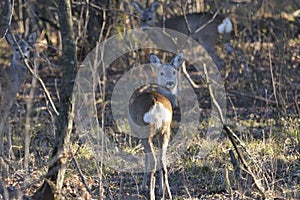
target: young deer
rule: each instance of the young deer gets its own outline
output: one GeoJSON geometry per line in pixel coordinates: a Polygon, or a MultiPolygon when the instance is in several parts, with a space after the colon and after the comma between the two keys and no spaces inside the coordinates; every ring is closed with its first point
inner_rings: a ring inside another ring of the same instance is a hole
{"type": "Polygon", "coordinates": [[[211,56],[217,65],[220,67],[222,61],[219,58],[215,53],[215,49],[216,45],[219,40],[220,36],[222,36],[222,43],[228,43],[230,39],[230,34],[233,29],[232,24],[229,18],[226,18],[219,15],[215,16],[209,13],[196,13],[188,14],[185,16],[178,16],[167,19],[165,21],[161,21],[157,22],[156,16],[156,12],[159,6],[159,2],[155,1],[151,4],[149,8],[145,8],[138,3],[133,1],[132,4],[135,9],[140,15],[141,29],[147,29],[150,27],[162,27],[180,32],[186,35],[190,36],[196,41],[200,43],[203,47],[211,56]]]}
{"type": "Polygon", "coordinates": [[[4,151],[3,138],[5,132],[6,132],[9,152],[11,149],[11,138],[8,130],[8,119],[10,110],[14,102],[17,93],[20,87],[24,81],[26,75],[27,69],[24,63],[24,59],[28,59],[30,56],[30,47],[35,43],[36,39],[36,32],[34,32],[29,35],[28,40],[23,39],[16,35],[16,43],[14,42],[13,35],[10,33],[7,34],[6,37],[8,43],[14,50],[12,60],[9,66],[5,68],[2,66],[0,66],[0,116],[0,155],[3,155],[4,151]]]}
{"type": "Polygon", "coordinates": [[[170,63],[162,64],[159,58],[155,54],[151,54],[150,58],[150,62],[154,64],[157,70],[157,79],[158,87],[157,91],[143,92],[137,95],[129,105],[129,119],[132,131],[140,138],[144,147],[145,159],[145,167],[143,185],[144,188],[148,181],[148,171],[150,171],[150,199],[155,200],[155,174],[157,167],[157,162],[153,142],[153,138],[157,135],[159,146],[159,153],[160,179],[160,194],[162,195],[162,199],[165,199],[165,193],[167,192],[170,199],[172,198],[168,180],[166,156],[167,147],[170,139],[171,131],[170,125],[172,120],[173,109],[176,105],[176,101],[178,81],[178,71],[183,62],[183,54],[179,53],[170,63]]]}

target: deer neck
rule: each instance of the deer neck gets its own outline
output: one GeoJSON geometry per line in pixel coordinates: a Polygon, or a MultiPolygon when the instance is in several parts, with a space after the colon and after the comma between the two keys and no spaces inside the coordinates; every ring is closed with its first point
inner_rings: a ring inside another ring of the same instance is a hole
{"type": "Polygon", "coordinates": [[[13,70],[20,71],[20,70],[22,71],[26,71],[27,68],[26,67],[24,61],[16,61],[16,59],[13,59],[13,60],[10,65],[9,68],[13,70]]]}
{"type": "Polygon", "coordinates": [[[159,86],[158,88],[158,92],[168,98],[172,105],[173,110],[176,106],[177,91],[177,87],[176,87],[171,90],[168,89],[162,86],[159,86]]]}
{"type": "Polygon", "coordinates": [[[19,86],[24,82],[27,70],[27,69],[24,63],[20,61],[19,62],[15,61],[13,61],[7,69],[6,67],[7,72],[12,83],[18,86],[19,86]]]}

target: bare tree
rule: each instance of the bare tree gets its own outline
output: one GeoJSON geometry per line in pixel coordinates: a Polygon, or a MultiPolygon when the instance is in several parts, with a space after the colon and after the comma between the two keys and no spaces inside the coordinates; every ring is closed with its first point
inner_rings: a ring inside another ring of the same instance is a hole
{"type": "Polygon", "coordinates": [[[73,115],[73,107],[74,103],[72,99],[72,94],[74,82],[76,76],[77,66],[76,51],[73,32],[73,26],[71,10],[71,5],[70,0],[57,0],[59,12],[60,30],[62,38],[63,49],[62,52],[63,55],[62,82],[60,93],[60,100],[59,115],[57,118],[56,141],[53,150],[52,154],[52,158],[49,164],[48,174],[46,175],[45,180],[42,186],[36,193],[34,196],[35,199],[60,199],[60,196],[63,183],[66,166],[67,161],[68,161],[70,137],[72,129],[73,115]]]}

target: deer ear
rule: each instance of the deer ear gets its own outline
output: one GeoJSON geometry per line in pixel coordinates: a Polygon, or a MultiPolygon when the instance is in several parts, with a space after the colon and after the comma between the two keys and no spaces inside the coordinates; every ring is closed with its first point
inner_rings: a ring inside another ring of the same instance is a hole
{"type": "Polygon", "coordinates": [[[150,62],[157,65],[154,66],[160,65],[161,63],[160,59],[158,58],[156,54],[152,53],[151,52],[150,58],[150,62]]]}
{"type": "Polygon", "coordinates": [[[151,12],[155,12],[158,8],[159,6],[159,2],[155,1],[150,5],[150,8],[151,12]]]}
{"type": "Polygon", "coordinates": [[[179,68],[182,64],[184,60],[184,58],[183,53],[180,53],[177,55],[176,56],[172,61],[171,63],[178,71],[179,68]]]}
{"type": "Polygon", "coordinates": [[[37,37],[37,33],[35,32],[34,32],[30,34],[28,38],[28,43],[32,45],[33,44],[36,42],[37,37]]]}
{"type": "Polygon", "coordinates": [[[16,41],[17,42],[22,39],[20,35],[18,34],[14,35],[10,32],[9,31],[6,35],[6,39],[9,45],[13,47],[14,48],[18,47],[17,46],[17,44],[15,42],[16,41]],[[15,41],[14,42],[13,36],[15,39],[15,41]]]}
{"type": "Polygon", "coordinates": [[[137,12],[142,13],[143,13],[145,9],[138,3],[134,1],[131,3],[133,7],[134,7],[137,12]]]}
{"type": "Polygon", "coordinates": [[[9,45],[14,46],[14,42],[12,34],[9,32],[6,34],[6,39],[9,45]]]}

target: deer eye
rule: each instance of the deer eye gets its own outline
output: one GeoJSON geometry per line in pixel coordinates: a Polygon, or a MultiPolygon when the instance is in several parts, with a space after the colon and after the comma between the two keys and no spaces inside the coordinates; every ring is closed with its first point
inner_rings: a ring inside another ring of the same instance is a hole
{"type": "Polygon", "coordinates": [[[148,21],[151,21],[153,19],[150,17],[149,16],[148,21]]]}
{"type": "Polygon", "coordinates": [[[29,46],[26,50],[27,51],[29,51],[30,50],[29,46]]]}
{"type": "Polygon", "coordinates": [[[162,76],[165,74],[162,72],[159,74],[162,76]]]}
{"type": "Polygon", "coordinates": [[[17,48],[14,50],[18,52],[20,50],[17,48]]]}

